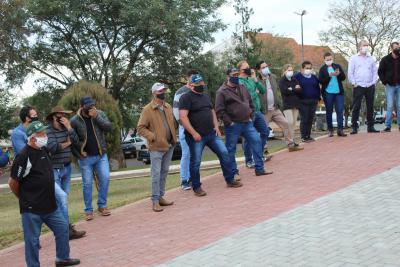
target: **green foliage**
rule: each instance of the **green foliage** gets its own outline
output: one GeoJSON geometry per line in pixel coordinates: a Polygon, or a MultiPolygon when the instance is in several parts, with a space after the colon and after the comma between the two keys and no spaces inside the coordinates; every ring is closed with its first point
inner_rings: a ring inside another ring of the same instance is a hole
{"type": "Polygon", "coordinates": [[[112,131],[106,135],[107,144],[107,148],[108,154],[112,157],[116,157],[120,150],[120,131],[122,124],[122,118],[121,114],[119,110],[117,101],[113,99],[111,95],[107,93],[106,89],[99,84],[94,82],[90,82],[82,80],[76,83],[69,88],[68,88],[58,104],[62,106],[67,109],[71,110],[75,112],[79,109],[80,105],[80,98],[84,96],[89,95],[96,101],[96,108],[97,108],[103,111],[107,114],[108,118],[112,124],[112,131]]]}
{"type": "Polygon", "coordinates": [[[10,138],[9,137],[8,131],[14,128],[18,123],[19,119],[17,114],[17,108],[13,100],[13,95],[0,88],[0,120],[1,124],[0,129],[0,139],[10,138]]]}

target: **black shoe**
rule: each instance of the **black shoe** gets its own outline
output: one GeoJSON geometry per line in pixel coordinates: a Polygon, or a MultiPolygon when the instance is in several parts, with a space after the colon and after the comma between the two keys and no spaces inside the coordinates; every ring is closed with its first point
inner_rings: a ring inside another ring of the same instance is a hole
{"type": "Polygon", "coordinates": [[[72,258],[63,260],[58,260],[55,262],[55,266],[71,266],[80,264],[80,260],[79,259],[75,259],[72,258]]]}
{"type": "Polygon", "coordinates": [[[368,128],[367,132],[370,133],[377,133],[381,132],[377,130],[373,127],[369,127],[371,128],[368,128]]]}
{"type": "MultiPolygon", "coordinates": [[[[391,132],[391,128],[387,127],[383,130],[381,131],[383,132],[391,132]]],[[[400,129],[399,128],[399,130],[400,130],[400,129]]]]}
{"type": "Polygon", "coordinates": [[[262,170],[264,171],[255,171],[255,175],[258,176],[269,175],[273,173],[273,171],[268,171],[262,170]]]}
{"type": "Polygon", "coordinates": [[[309,136],[306,138],[307,142],[312,142],[317,141],[315,139],[310,136],[309,136]]]}
{"type": "Polygon", "coordinates": [[[352,131],[350,133],[351,135],[355,134],[359,133],[358,132],[357,128],[352,128],[352,131]]]}
{"type": "Polygon", "coordinates": [[[86,231],[82,231],[76,230],[74,225],[70,224],[69,225],[69,240],[78,239],[84,237],[86,233],[86,231]]]}
{"type": "Polygon", "coordinates": [[[337,136],[341,137],[345,137],[348,135],[344,133],[343,129],[339,129],[337,132],[337,136]]]}
{"type": "Polygon", "coordinates": [[[231,182],[227,182],[227,187],[237,188],[242,186],[243,184],[241,182],[234,180],[231,182]]]}

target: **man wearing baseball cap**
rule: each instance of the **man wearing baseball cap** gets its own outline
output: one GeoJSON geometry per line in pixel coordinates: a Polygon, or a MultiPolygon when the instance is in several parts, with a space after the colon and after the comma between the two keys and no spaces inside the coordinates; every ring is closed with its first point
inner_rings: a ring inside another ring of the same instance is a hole
{"type": "Polygon", "coordinates": [[[190,149],[190,176],[192,180],[192,187],[195,195],[200,197],[206,195],[206,192],[202,189],[200,179],[200,170],[201,158],[204,147],[207,146],[218,156],[226,183],[228,187],[236,188],[243,186],[240,182],[234,180],[234,175],[232,163],[229,157],[228,150],[220,138],[221,134],[219,128],[217,118],[209,95],[204,92],[205,84],[201,74],[195,74],[191,76],[189,87],[191,91],[181,97],[179,104],[180,120],[185,130],[185,136],[190,149]]]}
{"type": "Polygon", "coordinates": [[[46,125],[39,121],[35,121],[30,124],[26,130],[28,138],[28,143],[20,152],[15,159],[12,166],[9,181],[9,185],[11,190],[19,200],[20,211],[25,243],[25,258],[27,266],[40,266],[39,257],[39,240],[42,224],[46,224],[54,234],[56,245],[56,266],[69,266],[76,265],[80,263],[79,259],[74,259],[70,258],[69,235],[68,223],[67,222],[57,207],[55,195],[54,178],[52,164],[46,149],[43,148],[47,145],[46,125]]]}
{"type": "Polygon", "coordinates": [[[107,207],[107,200],[110,174],[108,157],[107,156],[107,146],[105,137],[105,133],[110,132],[112,128],[112,125],[104,111],[96,109],[95,102],[91,96],[83,96],[80,101],[81,106],[76,115],[71,120],[71,125],[76,132],[79,138],[79,145],[72,147],[72,151],[77,158],[82,173],[83,189],[85,219],[89,221],[94,219],[92,200],[92,188],[94,176],[93,172],[95,169],[98,179],[98,202],[97,200],[98,211],[101,216],[108,216],[112,214],[107,207]]]}
{"type": "Polygon", "coordinates": [[[176,134],[176,127],[174,118],[172,108],[165,100],[167,90],[167,86],[162,83],[157,82],[152,86],[151,90],[153,98],[150,103],[145,106],[142,111],[137,125],[138,133],[147,139],[150,154],[151,166],[151,186],[152,194],[151,198],[153,211],[158,212],[164,211],[163,210],[162,206],[168,206],[174,203],[164,198],[166,181],[173,152],[175,146],[177,141],[176,134]]]}

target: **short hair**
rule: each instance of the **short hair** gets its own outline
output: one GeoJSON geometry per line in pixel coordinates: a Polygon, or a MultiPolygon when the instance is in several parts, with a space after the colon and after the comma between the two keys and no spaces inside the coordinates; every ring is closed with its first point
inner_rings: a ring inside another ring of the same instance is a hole
{"type": "Polygon", "coordinates": [[[23,107],[22,107],[19,113],[19,117],[22,122],[24,123],[26,121],[26,117],[28,117],[31,110],[35,110],[37,109],[31,106],[25,106],[23,107]]]}
{"type": "Polygon", "coordinates": [[[333,56],[331,52],[325,52],[323,56],[323,58],[325,58],[329,56],[333,56]]]}
{"type": "Polygon", "coordinates": [[[283,75],[284,73],[287,69],[291,67],[292,68],[293,68],[292,64],[286,64],[283,66],[282,73],[283,75]]]}
{"type": "Polygon", "coordinates": [[[261,62],[260,60],[257,64],[256,62],[256,66],[255,66],[258,71],[260,69],[262,64],[265,63],[267,64],[267,62],[263,60],[261,62]]]}
{"type": "Polygon", "coordinates": [[[399,42],[395,41],[390,44],[390,47],[392,50],[394,45],[399,45],[399,42]]]}
{"type": "Polygon", "coordinates": [[[303,67],[301,68],[305,68],[306,65],[311,65],[313,64],[309,61],[307,60],[303,62],[301,66],[303,67]]]}
{"type": "Polygon", "coordinates": [[[249,63],[245,60],[243,60],[239,61],[239,63],[237,65],[237,66],[240,70],[242,65],[243,66],[245,63],[249,63]]]}
{"type": "Polygon", "coordinates": [[[370,43],[366,40],[361,40],[360,42],[359,40],[358,46],[359,48],[365,43],[369,44],[370,43]]]}
{"type": "Polygon", "coordinates": [[[201,73],[197,70],[195,69],[192,69],[188,70],[186,75],[188,76],[186,77],[189,77],[193,75],[194,74],[199,74],[201,73]]]}

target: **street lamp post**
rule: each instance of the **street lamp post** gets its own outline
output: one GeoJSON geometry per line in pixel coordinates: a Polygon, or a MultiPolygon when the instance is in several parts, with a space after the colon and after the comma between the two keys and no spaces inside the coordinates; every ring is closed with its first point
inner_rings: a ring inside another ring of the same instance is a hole
{"type": "Polygon", "coordinates": [[[304,62],[304,47],[303,30],[303,16],[307,14],[306,10],[303,10],[301,13],[297,12],[293,12],[296,14],[300,16],[301,18],[301,48],[302,58],[302,62],[304,62]]]}

